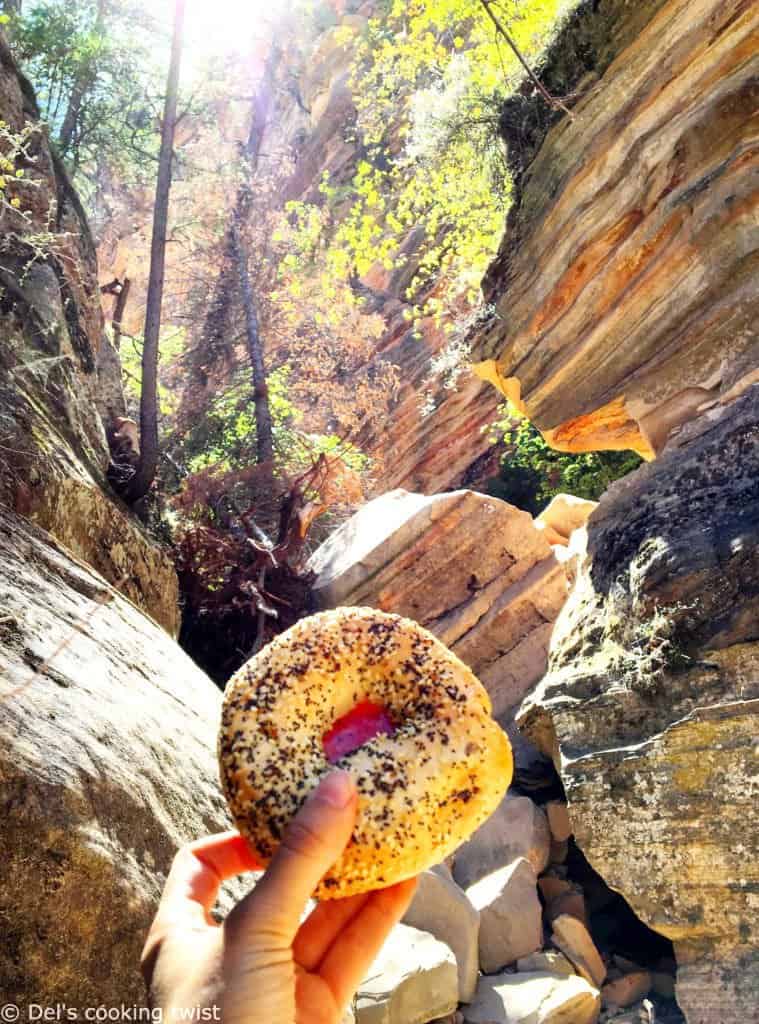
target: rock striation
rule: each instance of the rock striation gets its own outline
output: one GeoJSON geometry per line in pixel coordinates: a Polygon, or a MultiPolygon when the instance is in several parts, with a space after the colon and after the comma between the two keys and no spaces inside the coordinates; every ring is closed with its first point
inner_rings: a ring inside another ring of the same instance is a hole
{"type": "Polygon", "coordinates": [[[619,0],[582,3],[557,38],[541,74],[556,95],[574,95],[573,118],[540,125],[539,110],[518,107],[519,96],[504,109],[502,126],[515,170],[516,194],[502,248],[485,281],[485,295],[497,314],[471,337],[476,369],[527,414],[554,448],[570,451],[633,448],[648,459],[661,451],[671,433],[706,409],[733,399],[759,375],[759,299],[755,283],[759,262],[758,122],[759,8],[752,0],[647,0],[633,4],[619,0]]]}
{"type": "Polygon", "coordinates": [[[316,574],[314,593],[318,606],[367,605],[410,617],[432,631],[473,669],[490,693],[495,714],[507,722],[510,711],[545,672],[550,631],[568,593],[567,576],[541,531],[535,527],[529,514],[497,499],[470,491],[458,491],[430,497],[397,489],[367,503],[313,554],[308,568],[316,574]]]}
{"type": "MultiPolygon", "coordinates": [[[[371,268],[356,285],[368,309],[384,318],[385,327],[370,360],[358,371],[363,378],[388,363],[397,372],[398,388],[381,430],[373,425],[352,440],[360,449],[379,458],[377,493],[399,487],[420,491],[439,491],[460,484],[468,469],[492,446],[486,428],[493,422],[501,397],[462,363],[456,387],[447,386],[444,372],[435,369],[436,360],[444,358],[451,339],[430,316],[413,326],[405,316],[411,308],[406,294],[424,251],[424,237],[413,229],[400,246],[404,267],[389,273],[379,265],[371,268]]],[[[319,186],[325,173],[334,187],[349,187],[364,151],[349,137],[357,117],[349,82],[355,50],[351,40],[359,37],[370,17],[377,17],[381,11],[374,0],[346,4],[338,25],[323,34],[310,57],[299,83],[303,104],[310,111],[309,122],[303,129],[306,139],[299,147],[293,172],[284,189],[284,198],[320,203],[319,186]]]]}
{"type": "Polygon", "coordinates": [[[230,827],[217,776],[215,741],[222,694],[164,632],[92,570],[73,560],[53,538],[11,513],[0,510],[0,804],[3,808],[0,850],[6,884],[0,887],[0,1003],[79,1006],[144,1005],[145,993],[139,970],[139,955],[176,847],[185,842],[230,827]]]}
{"type": "MultiPolygon", "coordinates": [[[[5,209],[0,273],[0,501],[54,534],[75,556],[87,562],[173,634],[178,631],[177,580],[169,559],[112,496],[106,478],[110,455],[105,428],[125,412],[118,357],[103,332],[94,243],[80,202],[44,133],[38,126],[29,137],[28,157],[19,158],[25,181],[18,194],[24,216],[5,209]]],[[[18,70],[0,34],[0,116],[16,134],[39,123],[39,113],[31,88],[18,70]]]]}
{"type": "Polygon", "coordinates": [[[734,1023],[749,1019],[759,1003],[759,968],[755,897],[759,885],[756,817],[759,771],[756,743],[759,695],[759,389],[755,385],[729,407],[719,406],[684,429],[657,460],[611,486],[588,523],[588,556],[555,630],[548,674],[524,704],[518,720],[530,739],[553,758],[566,788],[572,827],[579,846],[609,885],[623,894],[643,921],[673,941],[678,963],[676,996],[690,1024],[734,1023]]]}

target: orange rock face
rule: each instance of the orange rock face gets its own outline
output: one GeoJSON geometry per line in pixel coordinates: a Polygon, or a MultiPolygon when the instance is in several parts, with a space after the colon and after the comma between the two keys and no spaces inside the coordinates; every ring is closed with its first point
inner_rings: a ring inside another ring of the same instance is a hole
{"type": "MultiPolygon", "coordinates": [[[[759,302],[755,282],[759,267],[758,102],[759,7],[750,0],[670,0],[622,7],[605,35],[624,40],[627,20],[638,19],[625,44],[590,89],[585,81],[571,121],[565,117],[551,128],[531,165],[524,171],[502,249],[486,280],[486,294],[499,313],[474,340],[473,355],[479,372],[527,413],[553,447],[568,451],[632,448],[648,459],[660,451],[674,431],[709,406],[735,397],[759,375],[759,302]]],[[[603,19],[586,4],[585,18],[603,19]]]]}

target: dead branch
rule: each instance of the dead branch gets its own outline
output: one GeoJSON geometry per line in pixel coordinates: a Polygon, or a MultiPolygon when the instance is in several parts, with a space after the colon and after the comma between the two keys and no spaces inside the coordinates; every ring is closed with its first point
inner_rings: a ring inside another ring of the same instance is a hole
{"type": "Polygon", "coordinates": [[[512,36],[492,9],[495,0],[479,0],[494,26],[498,35],[502,36],[513,52],[544,99],[553,109],[563,111],[573,121],[575,117],[562,101],[550,93],[545,87],[522,54],[512,36]]]}

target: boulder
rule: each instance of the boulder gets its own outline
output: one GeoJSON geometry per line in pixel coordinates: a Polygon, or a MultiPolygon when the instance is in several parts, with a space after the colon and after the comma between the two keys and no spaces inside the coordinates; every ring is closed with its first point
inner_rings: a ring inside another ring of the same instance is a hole
{"type": "Polygon", "coordinates": [[[547,815],[550,829],[553,839],[558,842],[563,842],[569,839],[572,833],[572,828],[567,805],[562,801],[549,801],[545,806],[545,811],[547,815]]]}
{"type": "Polygon", "coordinates": [[[580,975],[597,988],[601,986],[606,976],[606,967],[585,925],[574,916],[564,914],[557,917],[552,923],[553,928],[552,941],[570,961],[580,975]]]}
{"type": "Polygon", "coordinates": [[[542,944],[542,923],[541,906],[537,893],[535,872],[531,864],[522,857],[509,865],[483,878],[467,889],[466,894],[480,916],[479,945],[479,964],[484,973],[493,973],[538,950],[542,944]]]}
{"type": "Polygon", "coordinates": [[[622,894],[645,924],[673,940],[677,959],[677,999],[691,1024],[711,1024],[716,1015],[727,1024],[749,1020],[759,1002],[759,946],[755,916],[747,911],[749,895],[759,884],[759,860],[756,794],[756,727],[759,697],[759,388],[754,387],[730,406],[711,412],[687,427],[657,460],[614,484],[604,496],[588,524],[589,556],[553,636],[550,671],[519,714],[522,727],[543,752],[553,757],[568,796],[576,842],[610,887],[622,894]]]}
{"type": "Polygon", "coordinates": [[[356,1024],[424,1024],[456,1010],[458,999],[458,975],[455,957],[449,948],[429,934],[400,923],[394,928],[358,991],[355,1004],[356,1024]]]}
{"type": "Polygon", "coordinates": [[[550,924],[558,917],[565,914],[574,917],[588,927],[588,914],[583,892],[573,886],[571,890],[558,895],[547,903],[545,914],[546,922],[550,924]]]}
{"type": "Polygon", "coordinates": [[[175,851],[181,843],[231,827],[218,781],[215,742],[222,694],[165,633],[98,574],[76,561],[49,535],[13,514],[0,510],[0,802],[3,808],[0,853],[3,869],[0,887],[0,1002],[93,1006],[144,1005],[145,993],[138,966],[141,949],[175,851]]]}
{"type": "Polygon", "coordinates": [[[552,545],[568,546],[573,533],[585,526],[589,517],[596,507],[597,502],[566,494],[559,494],[553,497],[546,507],[535,519],[535,525],[544,531],[547,540],[552,545]]]}
{"type": "Polygon", "coordinates": [[[458,970],[460,1002],[467,1002],[472,998],[477,984],[478,962],[479,914],[465,894],[454,881],[449,870],[444,865],[424,872],[419,877],[418,886],[411,905],[403,919],[403,923],[427,932],[446,944],[455,954],[458,970]]]}
{"type": "Polygon", "coordinates": [[[755,286],[759,257],[757,155],[755,147],[756,73],[754,59],[759,7],[744,0],[701,0],[684,8],[682,0],[609,0],[581,3],[559,33],[541,65],[541,78],[555,95],[574,96],[573,117],[546,117],[539,109],[540,98],[513,97],[500,115],[517,187],[502,247],[484,282],[485,301],[495,306],[494,316],[471,337],[471,355],[479,373],[513,400],[556,448],[575,452],[633,448],[648,458],[660,452],[670,435],[706,408],[732,399],[756,379],[759,360],[759,292],[755,286]]]}
{"type": "Polygon", "coordinates": [[[413,618],[444,641],[479,677],[491,695],[495,715],[508,719],[512,708],[543,675],[547,661],[547,647],[553,624],[567,596],[567,578],[541,531],[536,529],[529,514],[492,497],[466,490],[427,497],[397,489],[371,501],[339,528],[313,555],[307,567],[316,574],[314,594],[320,608],[344,605],[367,605],[413,618]]]}
{"type": "Polygon", "coordinates": [[[465,890],[482,878],[522,857],[529,861],[536,875],[544,871],[548,863],[550,846],[550,832],[546,816],[542,810],[527,797],[507,793],[494,813],[454,855],[453,875],[459,885],[465,890]]]}
{"type": "Polygon", "coordinates": [[[540,971],[532,973],[504,974],[480,979],[475,1000],[465,1011],[465,1024],[597,1024],[600,1008],[600,999],[598,991],[577,975],[567,976],[540,971]]]}
{"type": "Polygon", "coordinates": [[[523,973],[546,972],[556,975],[571,976],[576,974],[574,967],[568,959],[560,952],[553,950],[540,950],[525,957],[519,958],[516,965],[517,971],[523,973]]]}

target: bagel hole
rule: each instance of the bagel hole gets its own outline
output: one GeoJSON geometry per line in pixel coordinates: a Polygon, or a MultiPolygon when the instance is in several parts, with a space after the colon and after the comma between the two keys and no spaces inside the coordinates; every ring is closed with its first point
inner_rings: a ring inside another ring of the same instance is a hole
{"type": "Polygon", "coordinates": [[[385,707],[370,701],[366,700],[359,703],[346,713],[335,720],[329,730],[323,734],[322,740],[323,748],[329,762],[334,763],[344,756],[351,753],[379,734],[391,736],[396,731],[385,707]]]}

